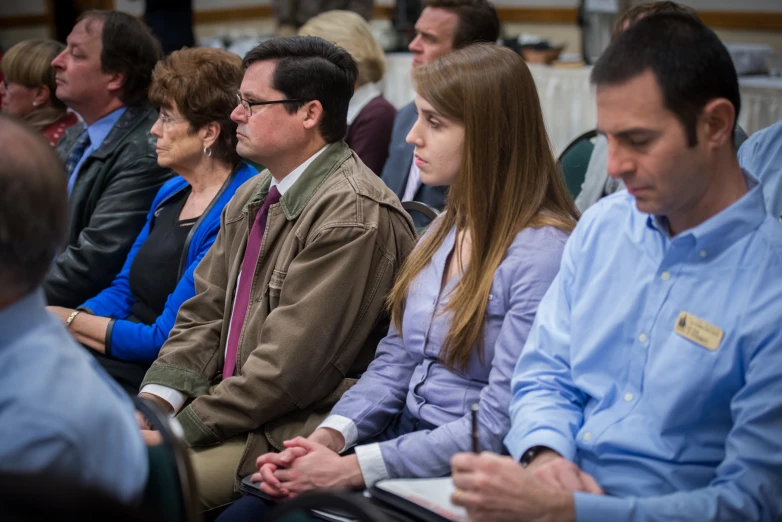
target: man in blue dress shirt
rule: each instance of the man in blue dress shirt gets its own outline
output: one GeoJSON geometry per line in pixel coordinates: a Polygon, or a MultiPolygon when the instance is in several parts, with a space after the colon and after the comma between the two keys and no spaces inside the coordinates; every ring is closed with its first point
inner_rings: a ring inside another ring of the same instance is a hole
{"type": "Polygon", "coordinates": [[[737,78],[729,55],[714,33],[699,22],[677,15],[655,15],[639,21],[609,47],[591,73],[597,88],[598,128],[608,141],[608,172],[629,188],[602,200],[585,213],[566,246],[559,273],[543,300],[512,380],[511,429],[504,442],[513,457],[460,455],[451,460],[456,490],[452,501],[467,508],[472,520],[649,521],[773,521],[782,518],[782,227],[766,210],[761,187],[751,173],[740,169],[732,139],[740,103],[737,78]]]}
{"type": "Polygon", "coordinates": [[[135,421],[133,406],[124,392],[72,338],[59,320],[46,312],[44,295],[40,285],[52,260],[64,241],[68,223],[66,183],[60,163],[51,147],[37,134],[0,115],[0,149],[4,152],[0,166],[0,267],[0,446],[0,473],[31,474],[45,479],[56,478],[72,484],[103,492],[125,503],[138,500],[145,486],[148,470],[146,449],[135,421]]]}

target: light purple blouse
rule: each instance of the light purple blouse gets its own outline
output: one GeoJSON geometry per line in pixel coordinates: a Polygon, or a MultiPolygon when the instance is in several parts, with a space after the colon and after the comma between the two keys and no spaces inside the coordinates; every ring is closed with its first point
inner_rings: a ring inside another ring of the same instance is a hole
{"type": "Polygon", "coordinates": [[[487,307],[483,333],[484,347],[483,362],[475,350],[465,372],[453,372],[437,360],[450,326],[450,313],[442,313],[458,278],[453,278],[441,292],[440,288],[447,259],[455,245],[455,229],[451,230],[441,247],[411,285],[402,322],[402,337],[393,327],[378,346],[376,358],[354,387],[343,396],[322,426],[338,429],[346,437],[346,447],[380,434],[406,405],[414,417],[438,426],[435,430],[417,431],[373,446],[373,452],[359,451],[370,447],[360,447],[356,450],[368,485],[381,478],[434,477],[450,474],[450,457],[459,451],[469,451],[471,446],[470,406],[480,403],[479,424],[481,449],[506,454],[502,441],[509,428],[510,379],[534,319],[538,305],[557,273],[567,234],[550,226],[537,229],[528,228],[518,233],[495,273],[487,307]],[[368,453],[381,454],[386,469],[367,477],[366,462],[368,453]]]}

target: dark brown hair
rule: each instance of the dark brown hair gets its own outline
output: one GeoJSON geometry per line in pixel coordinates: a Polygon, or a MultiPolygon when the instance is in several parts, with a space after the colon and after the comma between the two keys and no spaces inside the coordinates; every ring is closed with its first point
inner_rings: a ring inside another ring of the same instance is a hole
{"type": "Polygon", "coordinates": [[[148,101],[147,92],[151,81],[152,71],[155,65],[163,56],[161,45],[157,39],[143,22],[126,13],[114,11],[88,10],[80,16],[79,21],[87,21],[87,30],[93,20],[103,22],[101,35],[102,49],[100,58],[102,70],[107,73],[122,73],[124,77],[121,99],[124,104],[131,107],[144,105],[148,101]]]}
{"type": "Polygon", "coordinates": [[[172,101],[177,111],[189,122],[189,132],[194,133],[208,124],[214,122],[220,124],[220,134],[212,148],[214,157],[234,166],[241,160],[236,151],[237,138],[236,133],[237,124],[231,120],[230,115],[237,104],[236,96],[243,77],[242,60],[236,55],[227,51],[210,48],[187,48],[171,53],[167,58],[156,65],[152,77],[152,84],[149,91],[149,100],[158,107],[172,108],[172,101]]]}
{"type": "Polygon", "coordinates": [[[615,24],[612,35],[612,40],[614,40],[631,25],[644,17],[656,14],[678,14],[691,17],[696,20],[700,21],[698,14],[693,8],[679,4],[675,2],[666,0],[666,1],[649,2],[633,6],[626,10],[622,14],[615,24]]]}
{"type": "Polygon", "coordinates": [[[454,33],[452,45],[454,49],[459,49],[475,43],[482,42],[493,43],[497,41],[500,36],[500,22],[494,6],[486,0],[427,0],[424,6],[450,11],[457,15],[458,23],[454,33]]]}
{"type": "MultiPolygon", "coordinates": [[[[346,50],[319,37],[313,36],[295,36],[284,38],[276,38],[263,42],[248,52],[243,59],[244,66],[249,67],[256,61],[275,61],[276,65],[272,77],[272,88],[282,93],[286,98],[311,101],[318,100],[324,109],[318,128],[321,135],[328,144],[343,139],[347,131],[347,114],[350,100],[354,93],[354,86],[359,73],[356,62],[346,50]]],[[[284,108],[290,114],[295,114],[306,102],[284,103],[284,108]]]]}
{"type": "Polygon", "coordinates": [[[682,124],[690,147],[697,145],[697,122],[706,104],[715,99],[725,98],[733,105],[735,118],[740,113],[741,101],[737,74],[729,52],[716,34],[696,18],[676,13],[657,14],[638,20],[609,45],[595,65],[591,73],[591,82],[598,87],[605,85],[622,85],[648,70],[652,71],[662,94],[664,105],[682,124]]]}

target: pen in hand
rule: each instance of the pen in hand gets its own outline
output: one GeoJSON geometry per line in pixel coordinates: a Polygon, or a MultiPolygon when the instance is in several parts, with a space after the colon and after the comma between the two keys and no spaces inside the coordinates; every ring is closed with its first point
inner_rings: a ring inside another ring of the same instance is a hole
{"type": "Polygon", "coordinates": [[[480,404],[476,403],[471,406],[471,420],[472,428],[471,432],[472,440],[472,449],[473,453],[480,453],[479,442],[478,417],[478,413],[480,409],[479,405],[480,404]]]}

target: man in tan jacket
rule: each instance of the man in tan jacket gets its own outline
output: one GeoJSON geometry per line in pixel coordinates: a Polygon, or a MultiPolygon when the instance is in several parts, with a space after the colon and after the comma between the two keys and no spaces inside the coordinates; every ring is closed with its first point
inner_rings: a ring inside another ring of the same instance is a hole
{"type": "Polygon", "coordinates": [[[244,60],[246,71],[232,119],[238,123],[238,153],[268,168],[241,187],[223,212],[219,236],[195,272],[196,296],[183,304],[169,338],[144,380],[140,396],[152,399],[168,411],[175,412],[190,445],[204,509],[215,508],[232,501],[238,478],[253,471],[256,456],[282,447],[282,440],[310,433],[371,360],[377,343],[387,331],[383,302],[401,264],[415,243],[414,227],[397,198],[344,143],[347,111],[358,71],[349,53],[317,37],[299,37],[270,40],[249,51],[244,60]]]}

